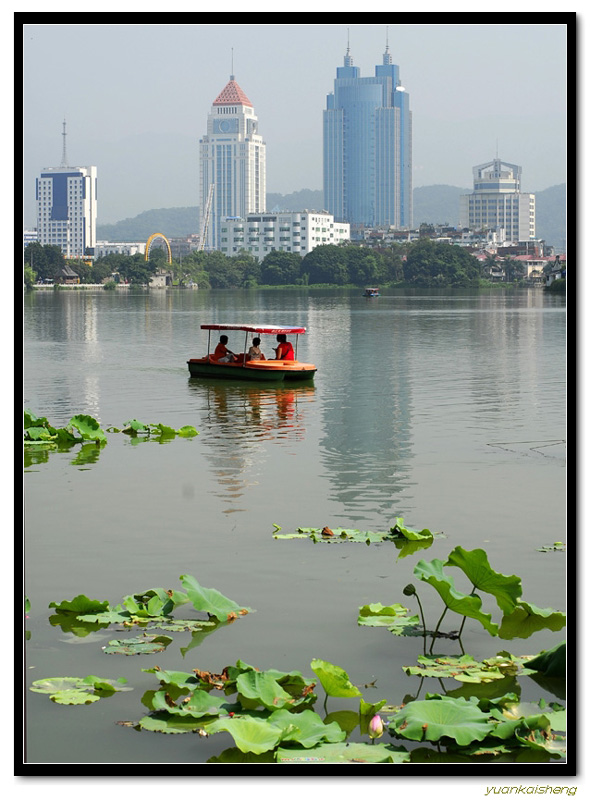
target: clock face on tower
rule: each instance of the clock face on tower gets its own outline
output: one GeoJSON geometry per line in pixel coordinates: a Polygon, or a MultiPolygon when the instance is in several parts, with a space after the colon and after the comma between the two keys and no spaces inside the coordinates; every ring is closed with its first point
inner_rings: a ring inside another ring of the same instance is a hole
{"type": "Polygon", "coordinates": [[[215,119],[214,122],[214,133],[237,133],[238,127],[238,123],[237,119],[215,119]]]}

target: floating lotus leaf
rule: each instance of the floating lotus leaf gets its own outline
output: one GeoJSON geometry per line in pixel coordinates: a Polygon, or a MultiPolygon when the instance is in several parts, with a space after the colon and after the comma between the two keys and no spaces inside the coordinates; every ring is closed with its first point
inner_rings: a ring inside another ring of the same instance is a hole
{"type": "Polygon", "coordinates": [[[103,650],[106,654],[118,654],[127,655],[150,654],[162,651],[174,640],[170,637],[166,636],[145,636],[120,640],[111,640],[103,650]]]}
{"type": "Polygon", "coordinates": [[[190,602],[187,594],[178,591],[168,590],[161,588],[154,588],[132,595],[126,596],[123,600],[123,604],[128,611],[135,616],[153,617],[168,616],[176,607],[190,602]]]}
{"type": "Polygon", "coordinates": [[[460,745],[467,745],[474,741],[482,741],[495,727],[489,722],[487,716],[473,703],[462,698],[442,698],[433,700],[415,701],[410,702],[390,720],[390,726],[397,734],[416,741],[437,741],[444,737],[452,738],[460,745]]]}
{"type": "Polygon", "coordinates": [[[522,593],[521,579],[517,575],[508,576],[495,572],[489,564],[486,552],[482,548],[468,551],[458,545],[448,556],[445,566],[455,566],[461,569],[471,581],[476,589],[491,594],[495,597],[499,607],[504,613],[509,613],[515,608],[516,604],[522,593]]]}
{"type": "Polygon", "coordinates": [[[344,742],[337,744],[321,744],[311,749],[279,747],[276,752],[276,761],[283,764],[338,763],[405,763],[410,761],[410,753],[405,749],[382,743],[374,744],[351,742],[344,742]]]}
{"type": "Polygon", "coordinates": [[[115,680],[93,676],[87,676],[86,678],[70,677],[48,678],[34,681],[30,689],[35,692],[49,694],[52,701],[64,705],[74,705],[89,704],[97,701],[102,697],[109,696],[118,691],[131,691],[130,687],[126,687],[126,678],[115,680]]]}
{"type": "Polygon", "coordinates": [[[107,439],[97,420],[88,415],[77,415],[72,417],[68,424],[67,429],[74,429],[78,431],[84,440],[90,440],[102,443],[106,443],[107,439]]]}
{"type": "Polygon", "coordinates": [[[327,695],[334,697],[362,697],[362,694],[358,688],[351,683],[346,672],[340,667],[320,659],[314,659],[311,663],[311,668],[318,677],[327,695]]]}
{"type": "Polygon", "coordinates": [[[526,668],[543,673],[546,677],[553,677],[566,678],[566,642],[564,641],[549,650],[543,651],[532,659],[526,662],[526,668]]]}
{"type": "Polygon", "coordinates": [[[109,607],[108,601],[101,601],[90,599],[81,593],[70,601],[50,602],[48,608],[54,608],[61,613],[71,613],[77,615],[95,614],[108,611],[109,607]]]}
{"type": "Polygon", "coordinates": [[[183,717],[189,716],[195,718],[218,716],[222,713],[227,714],[239,710],[239,706],[235,704],[229,704],[222,698],[212,695],[201,689],[195,689],[187,700],[179,705],[170,704],[166,691],[156,691],[152,699],[152,708],[156,711],[162,711],[183,717]]]}
{"type": "Polygon", "coordinates": [[[190,438],[199,435],[198,431],[193,426],[187,425],[177,430],[177,434],[181,437],[186,438],[190,438]]]}
{"type": "Polygon", "coordinates": [[[482,601],[479,596],[474,594],[466,595],[455,589],[453,579],[442,572],[443,562],[436,558],[432,562],[419,561],[414,568],[414,574],[420,579],[430,584],[436,589],[448,608],[458,614],[478,620],[489,633],[494,636],[498,634],[498,625],[492,622],[491,614],[484,614],[481,610],[482,601]]]}
{"type": "Polygon", "coordinates": [[[515,731],[515,735],[518,740],[529,748],[544,751],[549,754],[552,758],[565,758],[567,750],[566,743],[566,737],[558,734],[548,733],[541,729],[533,730],[529,731],[525,729],[515,731]]]}
{"type": "Polygon", "coordinates": [[[191,691],[201,686],[201,682],[194,673],[190,673],[179,671],[174,671],[162,670],[157,667],[153,668],[146,668],[142,669],[143,672],[155,674],[161,684],[167,687],[174,686],[183,689],[187,689],[191,691]]]}
{"type": "Polygon", "coordinates": [[[520,600],[512,613],[503,617],[498,633],[501,639],[528,638],[534,633],[547,628],[553,631],[561,630],[566,625],[566,615],[551,608],[541,609],[524,601],[520,600]]]}
{"type": "Polygon", "coordinates": [[[545,545],[539,548],[536,548],[537,551],[542,552],[565,552],[566,548],[566,544],[562,542],[556,542],[552,545],[545,545]]]}
{"type": "Polygon", "coordinates": [[[389,631],[395,635],[423,635],[424,632],[418,616],[416,615],[410,617],[406,616],[409,610],[402,605],[395,603],[388,606],[383,606],[380,602],[359,607],[359,616],[356,623],[363,626],[380,627],[387,627],[389,631]]]}
{"type": "Polygon", "coordinates": [[[422,677],[435,677],[440,678],[451,677],[458,681],[466,683],[482,683],[500,680],[506,677],[506,672],[512,670],[517,671],[517,666],[505,659],[499,663],[494,663],[494,659],[477,662],[469,653],[458,657],[444,656],[436,656],[432,657],[420,656],[417,660],[421,666],[415,667],[411,666],[403,667],[404,671],[409,675],[418,675],[422,677]]]}
{"type": "Polygon", "coordinates": [[[241,606],[223,595],[215,589],[208,589],[200,586],[196,579],[190,575],[181,575],[180,579],[189,599],[196,610],[208,613],[210,616],[223,621],[251,612],[252,609],[241,606]]]}
{"type": "Polygon", "coordinates": [[[137,724],[140,729],[159,733],[170,734],[193,733],[203,731],[204,735],[206,724],[201,720],[189,716],[183,717],[165,712],[159,712],[159,713],[141,718],[137,724]]]}
{"type": "Polygon", "coordinates": [[[402,536],[406,539],[411,540],[433,539],[434,535],[430,530],[425,528],[420,531],[417,531],[404,525],[403,522],[403,518],[399,517],[396,520],[395,524],[391,529],[391,533],[395,535],[402,536]]]}

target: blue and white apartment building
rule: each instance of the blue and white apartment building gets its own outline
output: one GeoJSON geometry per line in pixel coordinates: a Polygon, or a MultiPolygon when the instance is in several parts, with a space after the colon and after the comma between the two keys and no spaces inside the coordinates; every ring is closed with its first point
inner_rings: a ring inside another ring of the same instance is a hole
{"type": "Polygon", "coordinates": [[[382,64],[375,67],[375,77],[361,77],[359,68],[355,66],[348,47],[343,66],[338,68],[333,92],[327,95],[327,104],[323,119],[323,172],[324,204],[337,221],[349,222],[354,233],[368,227],[412,228],[412,121],[408,94],[401,84],[398,66],[394,64],[387,44],[382,64]]]}
{"type": "Polygon", "coordinates": [[[97,170],[96,166],[80,167],[61,166],[54,168],[44,168],[36,182],[37,220],[37,240],[43,245],[55,245],[59,247],[66,258],[81,258],[85,256],[88,248],[94,248],[96,240],[97,200],[97,170]]]}

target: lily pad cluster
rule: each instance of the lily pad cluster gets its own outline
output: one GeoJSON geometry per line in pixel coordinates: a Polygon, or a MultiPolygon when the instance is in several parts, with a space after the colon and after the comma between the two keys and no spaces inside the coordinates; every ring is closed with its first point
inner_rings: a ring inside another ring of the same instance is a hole
{"type": "Polygon", "coordinates": [[[191,672],[173,672],[156,668],[143,670],[155,675],[159,682],[159,688],[144,695],[143,702],[151,712],[136,722],[121,723],[142,730],[167,734],[194,733],[207,737],[224,730],[232,736],[236,746],[215,758],[216,762],[254,760],[274,761],[280,763],[333,763],[374,762],[407,763],[431,760],[435,751],[430,748],[410,749],[392,742],[375,744],[374,740],[386,732],[394,739],[437,744],[440,760],[503,760],[536,750],[537,756],[527,756],[525,760],[545,760],[565,756],[566,712],[558,703],[521,703],[516,693],[492,697],[455,697],[429,693],[424,700],[413,700],[400,706],[389,705],[385,700],[372,704],[365,701],[359,688],[353,684],[344,669],[321,659],[314,659],[310,665],[317,678],[313,681],[297,672],[262,671],[241,661],[217,674],[195,669],[191,672]],[[315,690],[318,680],[327,697],[358,699],[358,707],[327,714],[323,719],[312,707],[318,700],[315,690]],[[347,741],[357,727],[360,735],[368,735],[368,742],[347,741]]]}
{"type": "MultiPolygon", "coordinates": [[[[438,593],[443,602],[444,608],[434,630],[428,630],[422,613],[422,632],[424,636],[431,635],[433,641],[441,635],[440,626],[445,615],[450,610],[463,617],[460,630],[446,637],[459,638],[466,618],[476,619],[491,635],[504,639],[525,638],[542,629],[557,631],[563,628],[566,622],[565,614],[550,608],[539,608],[522,599],[521,579],[515,575],[507,576],[492,570],[484,549],[466,550],[458,545],[450,554],[445,563],[436,558],[429,562],[420,559],[414,569],[414,575],[422,581],[431,585],[438,593]],[[472,583],[472,591],[467,595],[455,587],[453,576],[446,573],[443,568],[449,566],[458,567],[472,583]],[[503,614],[500,622],[493,621],[491,613],[484,612],[480,593],[491,595],[503,614]]],[[[360,608],[358,625],[385,626],[396,635],[419,635],[419,617],[407,617],[408,608],[394,604],[387,606],[375,604],[360,608]]],[[[404,588],[405,596],[415,596],[422,611],[418,593],[412,583],[404,588]]]]}
{"type": "MultiPolygon", "coordinates": [[[[238,604],[215,589],[202,587],[194,576],[183,574],[180,578],[184,591],[160,588],[154,588],[124,597],[122,603],[111,608],[108,602],[89,598],[82,594],[68,601],[52,602],[48,605],[58,612],[50,617],[50,623],[79,636],[87,636],[91,631],[117,624],[127,628],[140,627],[148,630],[157,629],[172,631],[202,631],[208,628],[214,629],[218,624],[230,622],[249,613],[252,609],[238,604]],[[187,618],[178,618],[172,615],[176,609],[190,603],[196,611],[206,613],[207,619],[187,618]]],[[[127,640],[108,645],[120,649],[106,651],[130,654],[151,651],[147,644],[166,645],[172,640],[168,637],[151,638],[149,643],[144,637],[134,642],[127,640]]]]}
{"type": "MultiPolygon", "coordinates": [[[[46,417],[38,417],[28,409],[24,409],[24,445],[54,448],[67,448],[77,444],[93,444],[102,448],[107,442],[107,437],[99,422],[91,416],[82,414],[73,416],[64,427],[56,427],[51,424],[46,417]]],[[[193,426],[187,425],[177,429],[161,424],[146,424],[134,419],[126,422],[122,428],[112,427],[107,428],[107,432],[121,432],[135,438],[140,435],[153,437],[161,441],[172,439],[177,436],[188,438],[198,435],[198,431],[193,426]]]]}
{"type": "Polygon", "coordinates": [[[363,543],[367,545],[389,541],[394,542],[397,548],[401,551],[399,557],[403,557],[423,548],[431,547],[435,536],[441,536],[425,528],[419,531],[406,526],[402,517],[397,517],[394,525],[384,532],[376,532],[338,527],[332,528],[326,525],[322,528],[316,527],[300,527],[293,533],[281,534],[277,532],[282,529],[279,525],[274,524],[275,532],[272,538],[279,539],[309,539],[315,543],[337,543],[348,542],[363,543]]]}

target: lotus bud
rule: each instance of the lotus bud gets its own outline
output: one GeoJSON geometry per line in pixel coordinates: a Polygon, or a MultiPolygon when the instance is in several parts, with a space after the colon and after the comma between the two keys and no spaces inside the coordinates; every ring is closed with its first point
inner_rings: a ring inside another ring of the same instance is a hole
{"type": "Polygon", "coordinates": [[[403,594],[407,596],[412,596],[416,594],[416,590],[414,585],[413,584],[409,584],[405,586],[403,590],[403,594]]]}
{"type": "Polygon", "coordinates": [[[374,715],[369,724],[368,730],[370,738],[373,739],[378,738],[383,735],[384,728],[382,719],[379,714],[374,715]]]}

